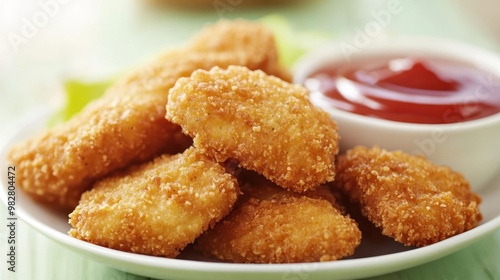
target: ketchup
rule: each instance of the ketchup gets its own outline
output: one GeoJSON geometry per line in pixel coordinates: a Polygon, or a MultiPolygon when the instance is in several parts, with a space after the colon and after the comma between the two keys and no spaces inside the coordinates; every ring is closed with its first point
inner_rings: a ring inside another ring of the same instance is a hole
{"type": "Polygon", "coordinates": [[[461,62],[431,58],[404,57],[365,59],[342,65],[334,65],[323,68],[313,74],[306,80],[305,87],[311,91],[311,98],[321,98],[330,105],[339,109],[363,115],[395,121],[412,123],[433,124],[438,124],[462,122],[483,118],[500,112],[500,79],[476,67],[461,62]]]}

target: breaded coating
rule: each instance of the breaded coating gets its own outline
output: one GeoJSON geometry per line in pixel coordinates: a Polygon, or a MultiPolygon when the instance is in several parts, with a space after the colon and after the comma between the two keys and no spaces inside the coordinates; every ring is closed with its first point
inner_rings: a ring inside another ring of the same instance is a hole
{"type": "Polygon", "coordinates": [[[471,191],[468,181],[460,174],[447,167],[436,165],[421,157],[414,156],[398,151],[390,152],[376,147],[370,148],[359,146],[340,156],[338,160],[336,184],[346,192],[352,200],[360,205],[363,214],[372,222],[381,229],[383,234],[390,237],[408,246],[426,246],[463,232],[475,227],[482,218],[479,208],[481,200],[479,196],[471,191]]]}
{"type": "Polygon", "coordinates": [[[242,20],[237,20],[233,21],[221,20],[217,24],[208,26],[201,34],[191,41],[189,48],[196,51],[203,52],[207,50],[219,52],[224,50],[231,52],[232,55],[236,55],[238,51],[245,62],[244,64],[240,63],[236,65],[244,65],[250,69],[260,69],[270,75],[274,75],[285,81],[291,82],[292,78],[291,73],[278,62],[278,52],[273,34],[266,26],[242,20]],[[213,36],[213,34],[224,34],[224,37],[218,36],[213,36]]]}
{"type": "Polygon", "coordinates": [[[164,117],[168,91],[179,77],[189,76],[196,69],[209,69],[214,66],[245,65],[253,69],[261,68],[271,74],[286,75],[286,71],[279,67],[272,33],[259,24],[240,21],[232,22],[223,21],[207,28],[195,37],[184,47],[166,52],[150,64],[141,68],[119,81],[107,91],[103,97],[90,104],[68,122],[47,131],[12,148],[8,156],[9,162],[18,168],[18,183],[19,187],[38,200],[71,212],[76,206],[81,194],[90,187],[94,181],[128,165],[147,161],[162,153],[174,153],[181,152],[191,145],[191,139],[181,133],[180,127],[169,122],[164,117]]]}
{"type": "Polygon", "coordinates": [[[179,77],[189,76],[195,69],[209,69],[215,66],[225,68],[230,65],[242,65],[254,70],[258,69],[287,81],[292,79],[290,71],[282,66],[278,60],[278,52],[273,33],[263,24],[241,20],[220,20],[214,24],[208,25],[182,46],[167,51],[161,54],[148,65],[138,69],[116,83],[113,87],[121,89],[112,91],[121,95],[123,91],[130,90],[131,86],[138,87],[144,87],[151,90],[155,89],[168,91],[179,77]],[[173,77],[169,67],[173,68],[180,74],[173,77]]]}
{"type": "Polygon", "coordinates": [[[195,243],[198,249],[208,256],[212,256],[224,261],[240,263],[290,263],[324,261],[336,260],[353,254],[356,247],[360,244],[361,234],[355,221],[347,216],[343,216],[336,206],[335,199],[325,184],[314,190],[300,194],[284,190],[262,177],[240,185],[244,194],[238,201],[232,212],[222,221],[199,237],[195,243]]]}
{"type": "Polygon", "coordinates": [[[174,257],[188,244],[193,242],[202,232],[228,214],[239,194],[239,189],[236,179],[225,171],[222,166],[198,152],[193,147],[181,154],[160,156],[153,161],[137,166],[133,166],[126,170],[97,182],[93,188],[83,194],[79,205],[70,215],[70,223],[73,227],[69,233],[73,237],[99,245],[123,251],[157,256],[174,257]]]}
{"type": "Polygon", "coordinates": [[[323,183],[333,181],[335,173],[334,160],[338,150],[338,137],[336,125],[327,114],[310,103],[306,89],[298,85],[293,85],[259,71],[253,71],[241,66],[230,66],[227,70],[215,67],[209,71],[197,70],[188,78],[180,78],[169,93],[166,118],[182,127],[184,132],[194,138],[194,145],[221,162],[230,159],[238,161],[241,167],[255,171],[277,184],[289,190],[300,192],[312,189],[323,183]]]}
{"type": "Polygon", "coordinates": [[[89,188],[93,181],[129,164],[146,161],[160,153],[174,153],[182,151],[190,145],[191,140],[182,135],[178,126],[160,119],[155,115],[163,113],[157,106],[164,100],[161,96],[153,94],[143,94],[140,99],[133,95],[124,95],[117,98],[106,97],[95,102],[86,107],[84,111],[66,123],[62,125],[49,130],[12,148],[9,153],[9,161],[18,167],[18,186],[25,191],[35,199],[66,211],[71,211],[75,208],[82,193],[89,188]]]}

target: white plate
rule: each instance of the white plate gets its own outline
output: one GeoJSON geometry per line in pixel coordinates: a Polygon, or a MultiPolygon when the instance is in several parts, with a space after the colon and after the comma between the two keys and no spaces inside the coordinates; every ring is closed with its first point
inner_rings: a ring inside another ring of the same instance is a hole
{"type": "MultiPolygon", "coordinates": [[[[423,248],[413,248],[405,247],[387,238],[377,235],[364,236],[362,244],[351,258],[332,262],[293,264],[240,264],[220,263],[202,257],[195,252],[189,249],[177,259],[154,257],[123,252],[102,247],[77,240],[67,235],[69,228],[66,215],[52,211],[32,201],[20,190],[16,189],[16,214],[36,230],[69,248],[96,261],[106,264],[114,268],[139,275],[162,279],[197,279],[201,276],[205,279],[282,279],[348,279],[375,276],[408,268],[432,261],[452,253],[465,247],[496,230],[500,227],[500,175],[479,193],[483,198],[481,209],[484,219],[479,226],[467,232],[423,248]]],[[[2,176],[0,197],[5,204],[7,196],[7,183],[6,172],[8,164],[5,160],[6,151],[10,145],[35,134],[43,129],[48,118],[53,112],[49,109],[39,109],[20,120],[2,137],[6,137],[0,151],[2,176]]]]}

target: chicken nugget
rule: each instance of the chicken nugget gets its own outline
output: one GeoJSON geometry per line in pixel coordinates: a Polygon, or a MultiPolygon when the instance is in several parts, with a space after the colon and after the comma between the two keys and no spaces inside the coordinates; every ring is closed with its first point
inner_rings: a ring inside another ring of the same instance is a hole
{"type": "Polygon", "coordinates": [[[343,216],[335,201],[335,197],[330,191],[327,186],[323,185],[314,190],[300,194],[284,190],[261,176],[240,184],[244,194],[238,201],[235,207],[227,217],[199,237],[195,243],[197,248],[206,255],[215,257],[221,260],[239,263],[290,263],[324,261],[336,260],[352,254],[361,241],[361,233],[358,228],[356,222],[347,216],[343,216]]]}
{"type": "Polygon", "coordinates": [[[202,52],[208,50],[214,52],[230,51],[234,56],[240,49],[240,55],[245,58],[246,63],[237,65],[244,65],[250,69],[260,69],[270,75],[276,76],[283,80],[291,82],[292,78],[290,72],[279,63],[278,54],[275,39],[271,31],[266,26],[242,20],[229,21],[223,20],[214,25],[207,26],[203,32],[190,43],[189,49],[202,52]],[[224,34],[224,37],[218,36],[213,36],[213,34],[224,34]]]}
{"type": "Polygon", "coordinates": [[[225,171],[222,166],[198,152],[193,147],[181,154],[160,156],[151,162],[136,166],[97,182],[93,189],[84,193],[78,206],[70,215],[70,223],[73,227],[68,233],[73,237],[99,245],[123,251],[157,256],[174,257],[188,244],[209,227],[228,214],[239,194],[239,189],[236,179],[225,171]]]}
{"type": "Polygon", "coordinates": [[[382,233],[408,246],[426,246],[463,232],[475,227],[482,218],[479,208],[481,200],[479,196],[471,191],[469,184],[463,176],[447,167],[436,165],[421,157],[409,155],[399,151],[390,152],[376,147],[370,148],[359,146],[338,157],[336,184],[348,194],[353,201],[361,206],[362,213],[373,223],[382,230],[382,233]]]}
{"type": "Polygon", "coordinates": [[[130,74],[118,82],[107,91],[103,97],[90,104],[68,122],[47,131],[12,148],[8,156],[9,161],[18,168],[18,186],[36,199],[67,211],[73,210],[83,192],[89,188],[94,181],[128,165],[147,161],[162,153],[174,153],[181,152],[191,145],[191,139],[181,133],[180,127],[169,122],[164,117],[168,91],[179,77],[188,76],[196,69],[209,69],[216,65],[223,67],[235,64],[244,65],[256,69],[261,67],[272,75],[276,69],[278,75],[285,75],[278,65],[272,33],[259,24],[240,21],[232,23],[224,21],[207,28],[182,48],[169,51],[150,64],[130,74]],[[205,40],[209,40],[207,45],[201,44],[205,40]]]}
{"type": "Polygon", "coordinates": [[[255,171],[277,184],[287,189],[300,192],[312,189],[323,183],[333,181],[335,173],[334,159],[338,151],[338,137],[336,125],[325,112],[310,103],[307,90],[299,85],[290,84],[275,77],[266,75],[263,71],[253,71],[241,66],[231,66],[225,70],[215,66],[209,71],[197,70],[188,78],[180,78],[169,93],[166,118],[182,127],[184,132],[194,138],[194,145],[221,162],[230,159],[238,161],[241,167],[255,171]]]}

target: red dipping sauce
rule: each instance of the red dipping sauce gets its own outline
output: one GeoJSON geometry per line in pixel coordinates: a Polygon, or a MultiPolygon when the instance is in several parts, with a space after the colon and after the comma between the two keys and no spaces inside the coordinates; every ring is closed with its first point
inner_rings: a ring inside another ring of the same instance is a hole
{"type": "Polygon", "coordinates": [[[455,61],[432,58],[403,57],[361,59],[347,64],[329,66],[321,69],[309,76],[304,85],[309,89],[313,98],[321,98],[330,105],[342,110],[358,114],[395,121],[411,123],[432,124],[440,124],[462,122],[483,118],[500,112],[500,79],[474,66],[455,61]]]}

